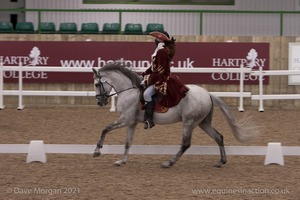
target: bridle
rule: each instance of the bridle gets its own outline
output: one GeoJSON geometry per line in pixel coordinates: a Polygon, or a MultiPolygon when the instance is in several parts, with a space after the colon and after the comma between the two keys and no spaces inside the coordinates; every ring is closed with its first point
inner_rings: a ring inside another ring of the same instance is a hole
{"type": "Polygon", "coordinates": [[[95,84],[95,86],[100,88],[100,94],[96,95],[96,99],[98,97],[104,97],[108,98],[114,95],[115,94],[108,94],[105,89],[104,87],[104,83],[108,84],[109,85],[113,88],[113,85],[108,82],[107,81],[105,78],[97,75],[97,76],[99,79],[98,83],[95,84]]]}
{"type": "Polygon", "coordinates": [[[97,76],[99,80],[95,85],[95,87],[99,87],[100,91],[100,93],[95,95],[96,99],[100,101],[101,102],[105,101],[103,102],[107,103],[107,98],[109,98],[114,95],[119,94],[128,90],[133,89],[138,87],[133,86],[119,91],[115,91],[114,93],[110,94],[105,90],[104,85],[104,84],[108,84],[110,87],[114,88],[112,84],[108,82],[105,78],[98,74],[95,76],[97,76]]]}

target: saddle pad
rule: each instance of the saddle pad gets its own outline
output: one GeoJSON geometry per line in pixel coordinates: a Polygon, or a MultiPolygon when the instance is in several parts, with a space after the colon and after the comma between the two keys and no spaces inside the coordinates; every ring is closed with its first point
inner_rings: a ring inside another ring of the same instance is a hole
{"type": "MultiPolygon", "coordinates": [[[[168,107],[162,106],[159,104],[155,104],[154,108],[154,112],[161,113],[163,113],[167,112],[169,108],[168,107]]],[[[143,110],[144,110],[144,104],[142,103],[140,103],[140,109],[143,110]]]]}
{"type": "Polygon", "coordinates": [[[168,107],[162,106],[159,104],[155,104],[154,111],[155,112],[159,113],[163,113],[167,112],[169,108],[168,107]]]}

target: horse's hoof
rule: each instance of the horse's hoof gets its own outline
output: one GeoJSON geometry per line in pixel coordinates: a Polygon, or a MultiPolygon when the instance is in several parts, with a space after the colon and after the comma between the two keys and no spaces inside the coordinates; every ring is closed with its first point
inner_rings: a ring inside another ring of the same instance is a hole
{"type": "Polygon", "coordinates": [[[101,154],[101,152],[94,152],[93,157],[99,157],[101,154]]]}
{"type": "Polygon", "coordinates": [[[122,160],[118,160],[120,161],[116,161],[114,164],[114,166],[118,166],[118,167],[122,165],[122,164],[126,164],[127,163],[122,160]]]}
{"type": "Polygon", "coordinates": [[[218,163],[213,166],[214,167],[219,168],[223,167],[221,166],[223,165],[218,163]]]}
{"type": "Polygon", "coordinates": [[[165,161],[167,162],[163,162],[161,165],[161,168],[170,168],[171,166],[170,162],[169,161],[165,161]]]}
{"type": "Polygon", "coordinates": [[[219,168],[223,167],[221,166],[223,165],[227,162],[225,161],[220,161],[214,165],[214,167],[219,168]]]}

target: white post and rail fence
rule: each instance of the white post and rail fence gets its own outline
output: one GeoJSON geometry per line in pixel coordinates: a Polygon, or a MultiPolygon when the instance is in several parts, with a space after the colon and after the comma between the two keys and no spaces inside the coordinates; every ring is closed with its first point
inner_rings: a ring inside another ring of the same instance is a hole
{"type": "MultiPolygon", "coordinates": [[[[222,97],[230,97],[239,98],[239,104],[238,111],[244,111],[244,97],[250,98],[253,100],[259,100],[259,111],[264,111],[263,101],[266,100],[284,99],[282,100],[291,99],[300,99],[300,94],[264,94],[263,87],[263,82],[264,76],[283,75],[300,75],[300,70],[264,70],[261,66],[259,70],[252,70],[249,68],[245,68],[242,64],[240,68],[172,68],[172,72],[177,73],[240,73],[239,86],[239,92],[210,92],[216,95],[222,97]],[[246,73],[259,77],[259,94],[253,94],[250,92],[244,92],[244,78],[246,73]]],[[[72,68],[56,66],[46,67],[38,67],[22,66],[22,63],[19,63],[19,66],[4,66],[0,62],[0,109],[4,109],[3,100],[3,96],[18,96],[18,109],[21,110],[24,108],[23,101],[23,96],[94,96],[96,92],[92,91],[53,91],[45,90],[47,91],[37,90],[23,90],[23,75],[22,75],[25,71],[62,72],[91,72],[91,68],[72,68]],[[18,90],[4,90],[4,71],[15,71],[19,72],[18,81],[18,90]]],[[[115,97],[113,97],[112,105],[110,111],[115,111],[115,97]]],[[[145,70],[144,68],[132,68],[132,70],[137,72],[141,72],[145,70]]]]}

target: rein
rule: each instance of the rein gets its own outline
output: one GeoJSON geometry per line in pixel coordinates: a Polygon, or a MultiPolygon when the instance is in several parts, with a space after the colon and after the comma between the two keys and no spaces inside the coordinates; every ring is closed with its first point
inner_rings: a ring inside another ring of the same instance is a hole
{"type": "MultiPolygon", "coordinates": [[[[119,94],[128,90],[136,88],[138,88],[133,86],[132,87],[119,91],[112,94],[106,95],[104,95],[108,98],[114,95],[119,94]]],[[[108,82],[108,84],[109,84],[109,83],[108,82]]]]}
{"type": "Polygon", "coordinates": [[[104,95],[107,99],[108,98],[114,95],[119,94],[123,92],[127,91],[131,89],[138,88],[134,86],[133,86],[120,91],[116,91],[115,93],[111,94],[108,95],[104,89],[103,84],[106,83],[112,87],[113,88],[114,88],[112,84],[111,84],[107,81],[104,79],[103,81],[99,80],[101,81],[97,84],[100,84],[100,87],[103,88],[104,92],[104,94],[100,94],[95,96],[100,96],[104,95]]]}

